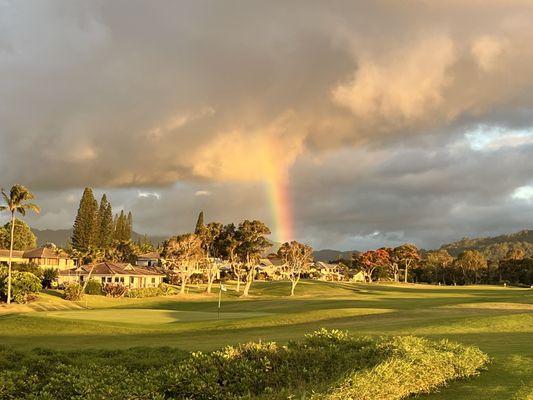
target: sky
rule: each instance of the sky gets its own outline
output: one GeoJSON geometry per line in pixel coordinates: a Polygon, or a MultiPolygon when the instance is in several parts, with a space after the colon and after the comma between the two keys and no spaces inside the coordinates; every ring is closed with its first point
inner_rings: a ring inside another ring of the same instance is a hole
{"type": "Polygon", "coordinates": [[[18,182],[33,190],[43,211],[26,219],[34,228],[71,228],[83,187],[93,187],[98,197],[105,192],[115,208],[133,211],[135,231],[155,235],[174,235],[192,230],[199,210],[205,211],[206,221],[238,222],[244,219],[262,219],[272,228],[274,240],[298,239],[319,248],[365,249],[411,242],[428,249],[465,236],[488,236],[533,227],[533,3],[525,0],[415,1],[277,1],[231,0],[152,1],[0,0],[0,186],[7,188],[18,182]]]}

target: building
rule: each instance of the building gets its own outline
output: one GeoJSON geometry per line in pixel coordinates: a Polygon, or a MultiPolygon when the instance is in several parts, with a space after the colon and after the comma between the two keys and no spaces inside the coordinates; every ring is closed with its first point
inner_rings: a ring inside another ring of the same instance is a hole
{"type": "MultiPolygon", "coordinates": [[[[52,268],[60,270],[72,268],[74,267],[74,260],[71,259],[65,251],[59,250],[54,247],[43,246],[41,247],[25,251],[20,251],[14,250],[13,253],[12,262],[24,264],[33,263],[44,269],[47,268],[52,268]]],[[[0,250],[0,263],[8,263],[9,259],[9,250],[0,250]]]]}
{"type": "Polygon", "coordinates": [[[156,251],[152,251],[154,252],[150,252],[143,254],[139,255],[137,258],[136,264],[137,266],[146,267],[157,267],[159,264],[160,258],[160,254],[156,251]]]}
{"type": "Polygon", "coordinates": [[[58,282],[60,285],[70,282],[76,282],[82,284],[88,280],[93,279],[104,284],[119,284],[134,288],[156,287],[162,283],[165,274],[149,269],[125,263],[102,262],[96,264],[86,265],[79,267],[61,271],[59,273],[58,282]]]}
{"type": "Polygon", "coordinates": [[[74,267],[74,260],[70,259],[67,253],[62,250],[51,247],[44,246],[31,250],[25,251],[23,256],[29,263],[33,263],[42,268],[52,268],[62,270],[68,269],[74,267]]]}
{"type": "MultiPolygon", "coordinates": [[[[24,252],[24,251],[13,250],[12,257],[12,262],[15,263],[27,263],[27,260],[23,258],[24,252]]],[[[7,264],[9,260],[9,256],[10,250],[8,250],[0,249],[0,263],[4,263],[7,264]]]]}

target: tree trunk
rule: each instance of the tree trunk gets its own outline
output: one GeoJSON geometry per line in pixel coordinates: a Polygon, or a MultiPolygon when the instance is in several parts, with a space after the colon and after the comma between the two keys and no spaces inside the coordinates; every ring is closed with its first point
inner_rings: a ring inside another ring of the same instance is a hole
{"type": "Polygon", "coordinates": [[[408,283],[408,273],[409,263],[406,263],[405,266],[405,272],[404,283],[408,283]]]}
{"type": "Polygon", "coordinates": [[[208,280],[206,292],[209,294],[211,293],[212,287],[216,275],[217,274],[213,272],[209,272],[208,275],[208,280]]]}
{"type": "Polygon", "coordinates": [[[185,276],[186,275],[182,275],[181,280],[180,294],[185,294],[185,292],[187,280],[185,276]]]}
{"type": "Polygon", "coordinates": [[[247,278],[243,293],[243,296],[246,297],[249,295],[249,291],[251,286],[254,279],[255,271],[255,266],[253,266],[252,268],[251,266],[249,273],[247,274],[247,278]]]}
{"type": "Polygon", "coordinates": [[[290,296],[294,296],[295,292],[295,289],[298,282],[297,280],[292,280],[291,283],[291,292],[290,296]]]}
{"type": "Polygon", "coordinates": [[[12,257],[14,241],[14,237],[15,221],[14,212],[12,212],[11,225],[10,249],[8,264],[8,277],[7,298],[7,304],[11,304],[11,295],[12,273],[12,257]]]}

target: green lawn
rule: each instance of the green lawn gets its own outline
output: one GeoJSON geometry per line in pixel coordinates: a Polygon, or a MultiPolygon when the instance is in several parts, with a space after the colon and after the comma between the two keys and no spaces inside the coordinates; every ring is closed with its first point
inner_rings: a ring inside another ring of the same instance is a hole
{"type": "Polygon", "coordinates": [[[15,308],[15,312],[0,308],[0,343],[19,349],[38,347],[61,349],[102,348],[125,348],[135,346],[175,346],[188,350],[210,350],[229,344],[259,339],[285,342],[321,327],[342,329],[362,335],[400,335],[411,334],[433,338],[448,338],[461,343],[476,345],[491,356],[493,361],[488,370],[476,379],[454,383],[437,393],[419,397],[423,399],[533,399],[533,290],[490,286],[440,287],[421,285],[382,285],[331,283],[304,281],[297,287],[297,296],[289,299],[290,284],[282,282],[258,282],[252,285],[252,298],[241,299],[230,289],[223,294],[222,311],[219,318],[217,312],[217,295],[200,294],[201,288],[191,287],[188,298],[173,297],[146,299],[108,299],[101,296],[90,296],[76,304],[62,300],[56,293],[42,294],[39,301],[28,306],[15,308]]]}

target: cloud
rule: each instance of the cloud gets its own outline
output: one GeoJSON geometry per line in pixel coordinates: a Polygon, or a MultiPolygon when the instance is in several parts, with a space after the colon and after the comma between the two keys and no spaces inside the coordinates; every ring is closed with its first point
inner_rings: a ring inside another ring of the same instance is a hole
{"type": "Polygon", "coordinates": [[[533,125],[533,77],[529,70],[533,60],[533,4],[518,0],[489,0],[432,2],[421,0],[406,2],[400,8],[390,1],[337,1],[329,5],[301,0],[290,4],[238,0],[229,5],[214,1],[157,3],[97,0],[89,3],[45,1],[34,4],[10,1],[0,2],[0,75],[0,110],[0,168],[4,186],[20,181],[39,193],[43,205],[53,212],[46,222],[58,226],[70,226],[71,203],[65,204],[65,197],[89,185],[106,192],[120,204],[135,210],[139,224],[149,232],[172,233],[184,228],[200,207],[209,207],[214,218],[227,219],[258,216],[270,220],[263,183],[273,179],[287,179],[292,189],[298,236],[317,243],[346,246],[373,237],[393,243],[403,239],[431,243],[456,235],[521,227],[527,218],[516,218],[524,203],[510,197],[513,190],[531,183],[524,177],[532,172],[524,152],[531,147],[530,135],[533,125]],[[157,209],[144,210],[147,199],[156,199],[153,193],[160,195],[157,209]],[[484,218],[484,223],[474,223],[473,217],[484,218]],[[210,196],[194,195],[202,191],[211,192],[210,196]],[[174,219],[157,217],[177,213],[174,219]]]}

